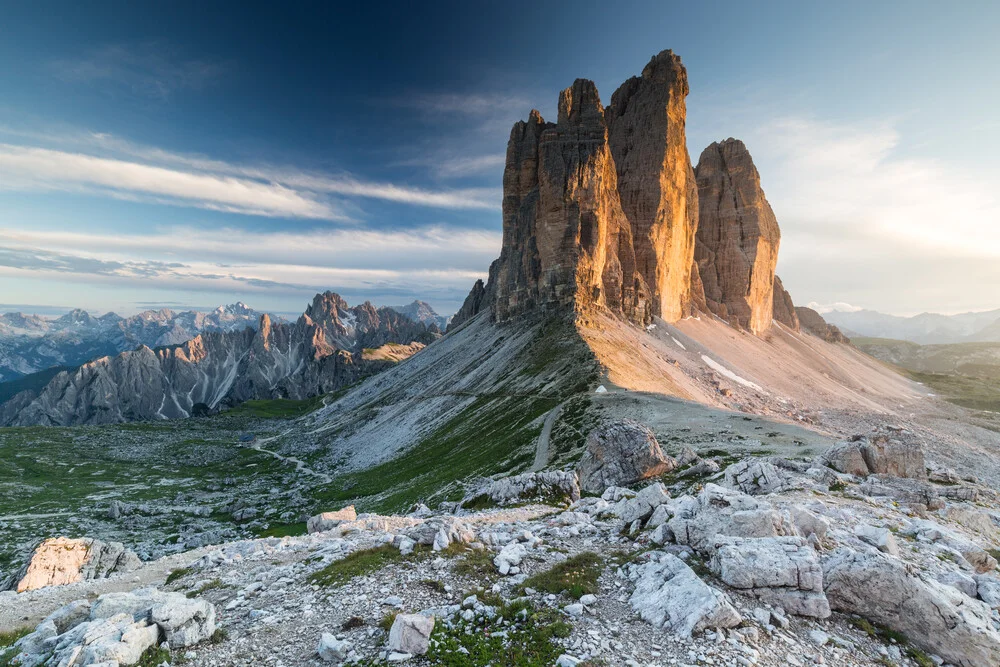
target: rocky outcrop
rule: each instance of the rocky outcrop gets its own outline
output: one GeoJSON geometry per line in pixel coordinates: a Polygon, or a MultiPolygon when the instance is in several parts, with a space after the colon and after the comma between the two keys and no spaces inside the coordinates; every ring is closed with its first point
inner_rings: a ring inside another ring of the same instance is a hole
{"type": "Polygon", "coordinates": [[[801,328],[818,337],[828,342],[835,343],[848,343],[851,341],[836,326],[828,324],[825,320],[819,313],[812,309],[807,307],[796,307],[795,311],[801,325],[801,328]]]}
{"type": "Polygon", "coordinates": [[[4,425],[49,425],[98,424],[186,417],[254,399],[287,398],[302,399],[339,389],[393,364],[385,361],[364,358],[364,350],[392,343],[431,342],[437,337],[424,326],[390,308],[376,308],[369,303],[351,308],[337,293],[318,294],[302,316],[294,323],[276,322],[264,314],[257,329],[202,334],[178,346],[155,349],[143,346],[117,356],[100,358],[71,371],[59,373],[29,402],[20,401],[20,410],[7,416],[4,425]]]}
{"type": "Polygon", "coordinates": [[[161,592],[154,589],[141,589],[128,593],[112,593],[100,596],[96,601],[79,600],[57,610],[37,626],[34,631],[14,643],[11,664],[33,667],[41,665],[132,665],[138,663],[145,650],[165,642],[171,649],[181,649],[195,645],[210,638],[215,631],[215,607],[203,599],[191,599],[182,594],[161,592]]]}
{"type": "Polygon", "coordinates": [[[50,586],[55,586],[102,578],[136,569],[141,563],[136,554],[124,547],[121,543],[113,542],[106,543],[92,538],[72,538],[58,537],[44,540],[35,548],[25,566],[15,578],[12,588],[18,592],[28,591],[50,586]]]}
{"type": "Polygon", "coordinates": [[[695,171],[697,177],[699,212],[695,256],[708,310],[737,327],[759,334],[768,329],[774,317],[772,300],[780,236],[777,220],[761,188],[759,174],[745,145],[741,141],[732,138],[709,145],[702,153],[695,171]]]}
{"type": "Polygon", "coordinates": [[[669,472],[677,467],[676,461],[664,454],[652,431],[643,424],[628,419],[606,423],[590,432],[587,438],[587,448],[577,468],[581,489],[586,492],[601,493],[610,486],[625,486],[669,472]]]}
{"type": "Polygon", "coordinates": [[[905,635],[910,641],[956,665],[964,667],[1000,664],[1000,635],[993,625],[989,607],[984,603],[964,595],[954,588],[920,575],[918,569],[876,551],[859,552],[840,549],[823,563],[826,596],[833,610],[857,614],[905,635]]]}
{"type": "Polygon", "coordinates": [[[773,319],[795,331],[800,331],[800,322],[790,295],[784,288],[782,282],[776,274],[774,277],[773,296],[773,319]]]}
{"type": "Polygon", "coordinates": [[[621,205],[631,227],[637,271],[650,291],[651,313],[669,321],[676,321],[691,311],[691,273],[698,214],[698,192],[686,145],[686,97],[689,91],[687,73],[678,56],[668,49],[653,57],[638,77],[633,77],[621,85],[613,95],[606,114],[609,131],[609,143],[617,174],[621,205]]]}
{"type": "Polygon", "coordinates": [[[919,443],[893,438],[882,433],[869,438],[859,438],[833,446],[823,454],[823,459],[826,464],[840,472],[863,477],[870,475],[887,475],[891,477],[909,478],[923,480],[927,478],[923,448],[919,443]]]}
{"type": "Polygon", "coordinates": [[[480,278],[475,284],[463,303],[462,307],[458,310],[452,318],[447,327],[447,331],[451,331],[457,328],[462,324],[476,315],[488,306],[488,298],[485,285],[480,278]]]}
{"type": "Polygon", "coordinates": [[[635,583],[635,589],[629,600],[631,605],[643,620],[668,632],[688,637],[707,628],[726,628],[738,626],[743,619],[734,607],[727,595],[703,582],[688,565],[672,554],[657,554],[653,553],[649,562],[636,566],[629,566],[629,576],[635,583]]]}
{"type": "Polygon", "coordinates": [[[570,471],[545,471],[524,473],[489,482],[479,487],[462,501],[463,506],[475,506],[479,504],[496,505],[500,506],[533,501],[554,503],[568,500],[572,502],[580,498],[580,488],[577,475],[570,471]]]}

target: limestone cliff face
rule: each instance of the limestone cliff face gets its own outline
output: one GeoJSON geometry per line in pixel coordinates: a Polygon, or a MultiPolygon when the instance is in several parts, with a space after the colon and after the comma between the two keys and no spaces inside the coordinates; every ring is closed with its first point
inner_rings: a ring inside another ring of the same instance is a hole
{"type": "Polygon", "coordinates": [[[770,328],[774,314],[773,299],[776,267],[780,238],[778,223],[761,187],[759,174],[745,145],[740,140],[728,139],[710,145],[701,154],[696,170],[698,190],[699,216],[695,256],[707,306],[710,311],[734,325],[757,334],[770,328]]]}
{"type": "Polygon", "coordinates": [[[784,288],[782,282],[776,274],[774,278],[773,297],[773,319],[778,322],[796,331],[800,330],[800,322],[790,295],[784,288]]]}
{"type": "Polygon", "coordinates": [[[604,110],[593,82],[580,79],[560,94],[558,123],[546,123],[535,110],[527,121],[515,124],[508,145],[504,182],[503,217],[503,244],[501,255],[490,269],[490,289],[494,295],[493,310],[496,320],[505,321],[527,311],[569,308],[582,312],[594,306],[607,308],[637,321],[647,321],[648,292],[636,270],[631,231],[621,207],[617,189],[617,173],[609,150],[604,110]]]}
{"type": "Polygon", "coordinates": [[[686,71],[678,56],[667,50],[653,57],[639,76],[630,78],[614,93],[606,114],[609,131],[609,144],[616,167],[621,204],[631,228],[638,271],[650,289],[652,313],[668,321],[678,320],[691,311],[691,274],[698,214],[698,192],[686,144],[686,99],[689,89],[686,71]]]}
{"type": "Polygon", "coordinates": [[[686,73],[677,56],[667,50],[653,58],[640,77],[629,79],[613,96],[612,105],[605,111],[593,82],[580,79],[560,94],[558,122],[546,123],[536,111],[513,127],[508,145],[504,184],[502,253],[490,270],[489,292],[495,319],[503,322],[529,310],[571,308],[580,313],[590,308],[606,309],[642,324],[656,314],[672,322],[691,311],[691,278],[697,210],[697,189],[685,142],[685,99],[688,89],[686,73]]]}

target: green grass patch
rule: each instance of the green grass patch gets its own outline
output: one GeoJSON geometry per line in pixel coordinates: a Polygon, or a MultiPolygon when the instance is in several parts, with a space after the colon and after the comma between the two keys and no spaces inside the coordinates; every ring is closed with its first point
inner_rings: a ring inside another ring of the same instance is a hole
{"type": "Polygon", "coordinates": [[[447,667],[483,667],[502,664],[506,667],[550,667],[562,652],[561,647],[553,639],[568,637],[572,627],[559,617],[558,612],[548,609],[536,610],[526,601],[514,601],[499,608],[496,618],[488,621],[478,619],[472,623],[460,621],[452,628],[448,628],[442,623],[436,625],[431,638],[431,648],[426,657],[431,664],[447,667]],[[506,631],[507,637],[496,636],[500,630],[506,631]]]}
{"type": "Polygon", "coordinates": [[[136,667],[156,667],[164,662],[171,663],[171,655],[169,650],[163,649],[156,645],[150,647],[141,655],[139,660],[136,664],[136,667]]]}
{"type": "Polygon", "coordinates": [[[387,566],[401,562],[403,558],[398,549],[390,545],[352,552],[344,558],[334,561],[309,576],[308,582],[326,587],[341,585],[356,577],[364,576],[375,572],[387,566]]]}
{"type": "Polygon", "coordinates": [[[299,522],[297,523],[272,525],[258,532],[258,536],[263,537],[273,537],[302,536],[307,534],[307,522],[299,522]]]}
{"type": "Polygon", "coordinates": [[[455,573],[461,576],[478,579],[488,579],[494,577],[497,571],[493,561],[493,555],[491,551],[487,549],[469,549],[465,554],[461,556],[455,564],[453,569],[455,573]]]}
{"type": "Polygon", "coordinates": [[[12,646],[17,641],[28,634],[32,632],[34,628],[30,626],[26,626],[15,630],[4,632],[0,632],[0,648],[12,646]]]}
{"type": "Polygon", "coordinates": [[[323,406],[324,395],[301,400],[285,399],[255,400],[247,401],[221,414],[227,417],[247,417],[261,419],[293,419],[313,412],[323,406]]]}
{"type": "Polygon", "coordinates": [[[531,576],[522,584],[522,588],[531,588],[543,592],[557,594],[563,593],[577,600],[585,594],[595,594],[599,591],[598,580],[604,568],[604,561],[598,554],[591,552],[584,552],[559,563],[549,569],[531,576]]]}
{"type": "Polygon", "coordinates": [[[388,633],[393,625],[398,614],[398,612],[392,611],[384,614],[378,625],[381,629],[388,633]]]}
{"type": "Polygon", "coordinates": [[[849,619],[850,624],[863,632],[872,638],[880,639],[885,642],[893,642],[899,645],[905,654],[910,658],[920,667],[933,667],[934,663],[924,651],[912,645],[908,638],[903,634],[881,625],[873,623],[864,618],[855,616],[849,619]]]}
{"type": "Polygon", "coordinates": [[[217,578],[204,584],[195,590],[190,591],[185,595],[189,598],[194,598],[208,591],[222,588],[226,585],[219,579],[217,578]]]}
{"type": "Polygon", "coordinates": [[[179,568],[171,571],[166,578],[164,585],[168,585],[181,578],[186,576],[190,574],[194,571],[192,568],[179,568]]]}
{"type": "MultiPolygon", "coordinates": [[[[541,429],[540,417],[560,403],[557,398],[533,395],[485,395],[478,397],[467,407],[424,440],[397,458],[366,470],[342,476],[312,495],[324,505],[351,502],[368,511],[399,512],[420,501],[461,499],[462,489],[455,483],[459,480],[511,471],[504,463],[525,449],[533,447],[541,429]]],[[[531,457],[524,457],[525,465],[530,464],[531,457]]]]}

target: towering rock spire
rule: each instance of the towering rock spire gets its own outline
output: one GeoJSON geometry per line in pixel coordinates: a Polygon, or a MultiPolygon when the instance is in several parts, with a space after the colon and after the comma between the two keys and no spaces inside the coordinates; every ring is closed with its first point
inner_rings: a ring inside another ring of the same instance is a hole
{"type": "Polygon", "coordinates": [[[668,321],[678,320],[691,311],[691,275],[698,215],[698,194],[686,144],[686,97],[689,91],[687,75],[679,57],[667,49],[653,57],[643,70],[640,77],[632,77],[615,92],[607,111],[610,149],[615,162],[621,203],[632,230],[638,271],[652,292],[652,312],[668,321]]]}
{"type": "Polygon", "coordinates": [[[495,317],[501,322],[528,310],[570,307],[580,312],[596,306],[606,308],[637,321],[647,321],[647,290],[636,270],[630,227],[621,207],[617,189],[617,175],[608,144],[604,110],[594,83],[580,78],[559,95],[558,123],[545,123],[538,112],[533,110],[527,122],[517,122],[510,135],[504,179],[503,220],[503,245],[500,257],[489,270],[495,317]]]}
{"type": "Polygon", "coordinates": [[[734,325],[760,334],[769,328],[774,317],[773,299],[780,234],[777,221],[760,185],[760,178],[747,148],[741,141],[732,138],[714,143],[703,151],[696,168],[699,206],[696,259],[707,306],[710,311],[734,325]]]}

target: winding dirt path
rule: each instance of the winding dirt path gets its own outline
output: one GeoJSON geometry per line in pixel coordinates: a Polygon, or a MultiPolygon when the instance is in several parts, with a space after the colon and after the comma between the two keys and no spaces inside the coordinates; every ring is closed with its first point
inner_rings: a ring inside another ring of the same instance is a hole
{"type": "Polygon", "coordinates": [[[553,426],[564,408],[565,402],[558,405],[547,414],[543,424],[542,430],[537,441],[535,459],[528,472],[536,472],[541,470],[548,464],[549,446],[550,437],[553,426]]]}

